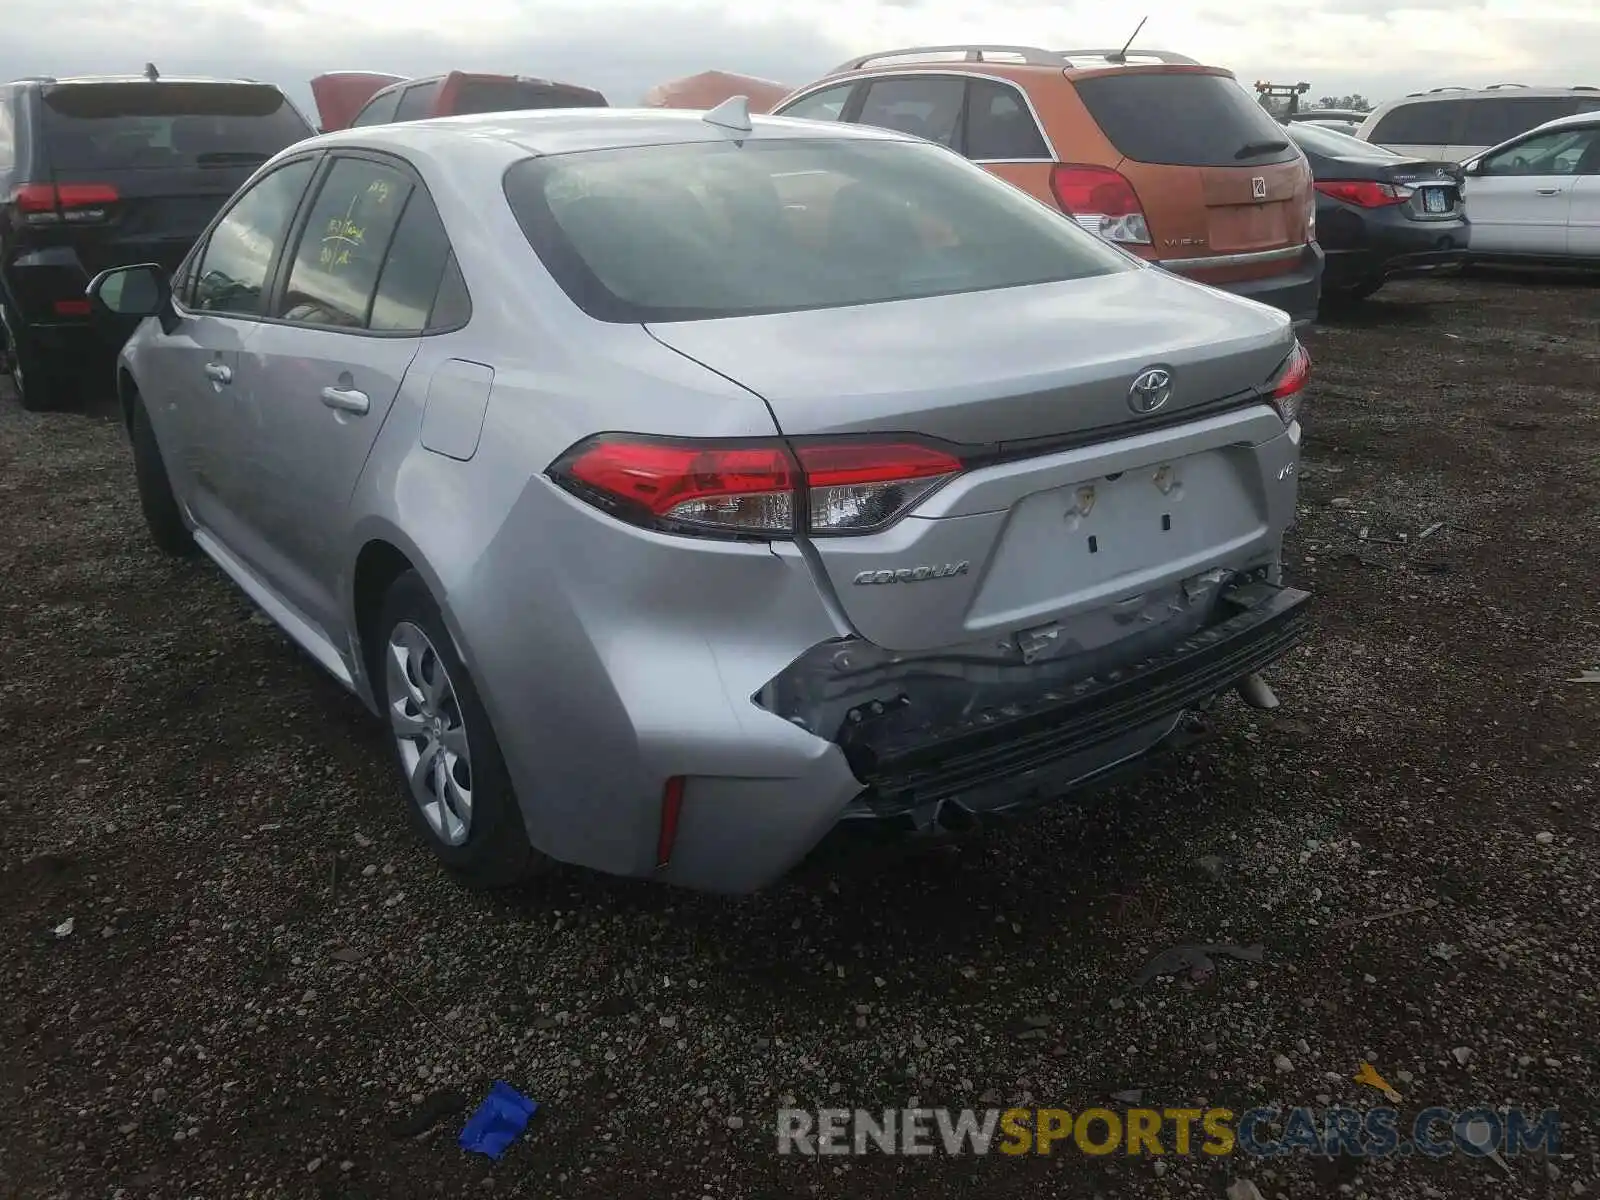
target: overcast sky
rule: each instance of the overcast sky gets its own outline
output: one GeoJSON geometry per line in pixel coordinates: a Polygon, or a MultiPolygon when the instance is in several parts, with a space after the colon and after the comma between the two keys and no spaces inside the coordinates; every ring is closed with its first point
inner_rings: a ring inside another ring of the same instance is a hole
{"type": "Polygon", "coordinates": [[[804,11],[747,0],[386,0],[369,4],[312,0],[0,0],[5,13],[0,41],[0,80],[22,75],[141,70],[152,59],[164,73],[237,75],[279,82],[312,111],[305,80],[329,69],[372,69],[414,76],[466,69],[550,76],[600,88],[616,105],[635,103],[655,83],[714,67],[799,85],[852,55],[880,48],[965,40],[1085,47],[1120,44],[1145,11],[1150,18],[1138,45],[1176,50],[1232,69],[1244,80],[1309,81],[1314,97],[1356,91],[1376,100],[1432,86],[1508,82],[1600,85],[1600,5],[1593,0],[1262,0],[1146,0],[1116,17],[1107,3],[981,3],[974,0],[854,0],[804,11]]]}

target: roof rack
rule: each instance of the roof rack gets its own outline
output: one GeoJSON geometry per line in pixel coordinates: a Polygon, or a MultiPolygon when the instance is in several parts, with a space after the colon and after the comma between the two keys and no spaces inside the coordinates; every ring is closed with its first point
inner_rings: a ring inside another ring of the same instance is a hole
{"type": "Polygon", "coordinates": [[[1496,84],[1488,85],[1484,90],[1490,91],[1499,90],[1510,88],[1526,88],[1528,85],[1520,83],[1498,83],[1496,84]]]}
{"type": "Polygon", "coordinates": [[[986,62],[985,55],[1002,55],[1022,58],[1025,65],[1064,66],[1063,56],[1058,52],[1036,47],[1004,44],[966,44],[962,45],[925,45],[875,52],[852,59],[835,68],[833,73],[855,70],[869,63],[892,58],[940,54],[962,54],[965,62],[986,62]]]}
{"type": "Polygon", "coordinates": [[[40,75],[36,76],[23,76],[10,81],[13,83],[31,83],[52,84],[58,81],[56,77],[40,75]]]}
{"type": "Polygon", "coordinates": [[[1064,58],[1087,57],[1100,57],[1112,62],[1122,62],[1131,57],[1136,58],[1153,59],[1165,63],[1184,65],[1201,65],[1196,59],[1173,52],[1158,50],[1109,48],[1111,49],[1071,49],[1057,52],[1064,58]]]}

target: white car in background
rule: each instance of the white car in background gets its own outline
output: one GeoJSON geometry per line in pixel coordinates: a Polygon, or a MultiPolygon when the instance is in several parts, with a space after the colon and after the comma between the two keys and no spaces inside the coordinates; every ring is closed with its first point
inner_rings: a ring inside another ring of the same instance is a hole
{"type": "Polygon", "coordinates": [[[1460,87],[1440,87],[1384,103],[1367,116],[1357,135],[1364,140],[1415,158],[1462,162],[1558,118],[1600,111],[1600,90],[1593,86],[1535,87],[1514,84],[1497,84],[1477,90],[1460,87]]]}
{"type": "Polygon", "coordinates": [[[1472,231],[1471,252],[1473,260],[1497,260],[1549,265],[1600,266],[1600,110],[1551,121],[1495,147],[1465,163],[1464,203],[1472,231]]]}

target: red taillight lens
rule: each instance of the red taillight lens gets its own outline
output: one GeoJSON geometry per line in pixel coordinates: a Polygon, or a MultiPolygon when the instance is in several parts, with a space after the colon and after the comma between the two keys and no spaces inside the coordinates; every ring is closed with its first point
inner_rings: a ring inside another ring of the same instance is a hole
{"type": "Polygon", "coordinates": [[[1145,245],[1152,243],[1141,201],[1128,179],[1113,169],[1092,165],[1059,164],[1051,172],[1051,190],[1062,210],[1091,232],[1115,243],[1145,245]]]}
{"type": "Polygon", "coordinates": [[[95,223],[107,219],[109,207],[119,201],[121,195],[115,186],[104,184],[73,183],[57,184],[22,184],[13,190],[11,200],[24,223],[35,225],[95,223]]]}
{"type": "Polygon", "coordinates": [[[55,314],[63,316],[88,316],[91,312],[91,302],[87,299],[64,299],[54,301],[53,307],[55,314]]]}
{"type": "Polygon", "coordinates": [[[1311,377],[1312,364],[1308,352],[1297,342],[1294,349],[1276,373],[1271,385],[1270,401],[1279,413],[1286,425],[1297,419],[1303,395],[1311,377]]]}
{"type": "Polygon", "coordinates": [[[1360,207],[1373,208],[1396,205],[1405,202],[1411,195],[1411,189],[1391,184],[1367,181],[1325,181],[1315,183],[1316,190],[1325,195],[1360,207]]]}
{"type": "Polygon", "coordinates": [[[781,443],[718,445],[693,441],[604,435],[579,444],[550,467],[551,478],[573,493],[620,518],[671,532],[734,536],[789,537],[801,530],[822,535],[868,532],[890,523],[963,468],[959,457],[916,441],[797,442],[793,450],[781,443]]]}

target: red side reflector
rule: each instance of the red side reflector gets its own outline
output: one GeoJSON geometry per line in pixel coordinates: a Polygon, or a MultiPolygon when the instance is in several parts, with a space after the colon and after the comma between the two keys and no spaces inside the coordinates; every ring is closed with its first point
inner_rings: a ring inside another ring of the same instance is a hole
{"type": "Polygon", "coordinates": [[[663,789],[661,804],[656,865],[658,869],[669,865],[678,832],[684,789],[685,777],[675,776],[668,779],[663,789]]]}
{"type": "Polygon", "coordinates": [[[53,307],[56,314],[63,316],[88,316],[91,312],[91,304],[89,299],[81,299],[59,300],[55,301],[53,307]]]}

